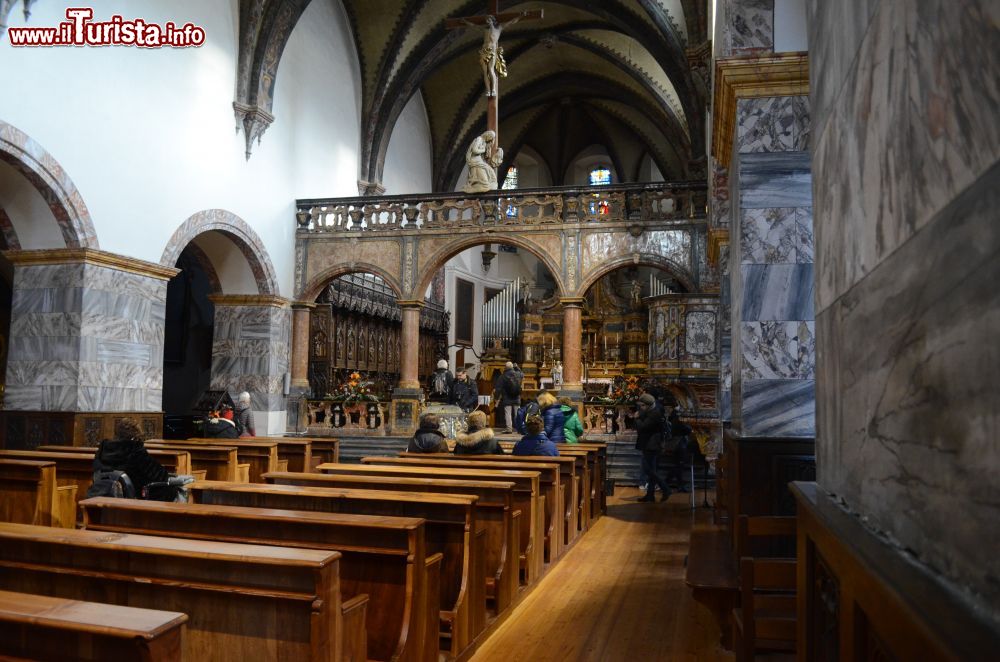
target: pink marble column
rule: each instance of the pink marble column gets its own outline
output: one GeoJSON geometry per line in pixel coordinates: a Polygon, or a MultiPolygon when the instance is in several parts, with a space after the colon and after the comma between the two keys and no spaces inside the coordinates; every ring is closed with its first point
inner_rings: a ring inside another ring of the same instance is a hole
{"type": "Polygon", "coordinates": [[[582,398],[581,366],[582,311],[583,298],[572,297],[560,299],[564,313],[562,334],[563,340],[562,356],[564,371],[564,380],[561,392],[573,398],[575,394],[582,398]]]}
{"type": "Polygon", "coordinates": [[[299,301],[292,303],[292,323],[293,327],[292,344],[291,377],[291,387],[305,390],[309,389],[308,372],[309,344],[310,340],[310,311],[316,304],[299,301]]]}
{"type": "Polygon", "coordinates": [[[420,384],[418,375],[419,355],[419,326],[420,312],[424,305],[423,301],[399,300],[399,304],[402,310],[401,352],[400,361],[400,379],[398,387],[402,389],[420,389],[420,384]]]}

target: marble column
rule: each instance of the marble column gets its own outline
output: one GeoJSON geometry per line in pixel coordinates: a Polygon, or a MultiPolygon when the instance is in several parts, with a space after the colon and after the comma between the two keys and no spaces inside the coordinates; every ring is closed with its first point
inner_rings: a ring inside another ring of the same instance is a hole
{"type": "Polygon", "coordinates": [[[4,254],[14,265],[12,308],[4,406],[5,410],[83,412],[158,412],[162,410],[163,352],[166,290],[167,282],[178,270],[93,249],[58,249],[54,250],[9,251],[4,254]]]}
{"type": "Polygon", "coordinates": [[[310,385],[308,379],[309,346],[310,340],[310,316],[314,303],[300,301],[292,302],[292,344],[290,389],[287,401],[286,414],[286,432],[301,432],[305,430],[306,399],[310,391],[310,385]]]}
{"type": "Polygon", "coordinates": [[[567,396],[575,400],[583,400],[583,386],[581,382],[581,350],[582,328],[582,309],[584,298],[561,298],[564,314],[562,334],[563,342],[562,356],[564,369],[564,380],[560,394],[567,396]]]}
{"type": "Polygon", "coordinates": [[[250,393],[258,435],[285,433],[287,418],[285,384],[286,374],[289,370],[291,317],[288,301],[280,297],[269,295],[214,295],[209,297],[215,306],[211,385],[213,389],[227,390],[234,399],[243,391],[250,393]]]}
{"type": "Polygon", "coordinates": [[[419,331],[420,313],[424,305],[423,300],[401,300],[397,302],[401,308],[402,317],[400,367],[400,380],[393,394],[389,420],[390,432],[395,435],[410,435],[417,428],[419,406],[422,393],[418,375],[419,357],[419,331]]]}

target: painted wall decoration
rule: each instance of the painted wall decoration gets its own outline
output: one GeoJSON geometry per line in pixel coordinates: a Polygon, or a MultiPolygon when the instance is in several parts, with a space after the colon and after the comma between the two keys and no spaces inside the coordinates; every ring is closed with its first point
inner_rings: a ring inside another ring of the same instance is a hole
{"type": "Polygon", "coordinates": [[[687,370],[694,372],[718,373],[720,352],[717,331],[719,308],[719,297],[700,294],[668,294],[649,299],[649,358],[650,370],[655,374],[666,374],[687,370]]]}

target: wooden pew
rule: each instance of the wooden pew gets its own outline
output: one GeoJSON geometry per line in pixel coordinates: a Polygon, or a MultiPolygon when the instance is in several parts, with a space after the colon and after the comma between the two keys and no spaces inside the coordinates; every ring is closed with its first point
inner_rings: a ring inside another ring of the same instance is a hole
{"type": "Polygon", "coordinates": [[[58,486],[57,481],[57,468],[54,461],[0,459],[0,521],[68,528],[73,528],[76,520],[77,485],[58,486]]]}
{"type": "Polygon", "coordinates": [[[483,576],[483,559],[485,552],[485,532],[477,526],[476,497],[463,495],[302,487],[282,485],[265,485],[200,481],[187,486],[193,501],[198,503],[327,512],[336,512],[383,516],[424,517],[428,553],[443,553],[440,590],[444,648],[457,658],[486,626],[485,583],[473,579],[483,576]]]}
{"type": "MultiPolygon", "coordinates": [[[[190,475],[194,469],[190,454],[186,451],[178,449],[156,448],[147,446],[147,452],[159,462],[170,474],[179,475],[185,474],[190,475]]],[[[30,452],[51,452],[88,454],[91,458],[96,452],[98,447],[89,447],[54,445],[43,445],[30,452]]]]}
{"type": "MultiPolygon", "coordinates": [[[[565,540],[569,541],[577,535],[586,531],[592,523],[592,479],[591,475],[596,459],[596,453],[580,447],[576,444],[559,444],[558,447],[561,457],[571,457],[576,458],[575,473],[576,514],[575,512],[576,530],[571,537],[568,531],[564,534],[565,540]]],[[[501,442],[502,447],[509,452],[513,449],[515,442],[501,442]]],[[[530,457],[535,461],[544,461],[549,456],[521,456],[530,457]]],[[[570,522],[566,521],[569,527],[570,522]]]]}
{"type": "Polygon", "coordinates": [[[326,463],[339,463],[340,451],[340,439],[331,437],[309,437],[312,443],[312,467],[309,471],[318,472],[318,465],[326,463]]]}
{"type": "MultiPolygon", "coordinates": [[[[309,471],[312,465],[313,442],[311,438],[291,437],[276,437],[259,436],[240,438],[244,441],[278,442],[278,462],[287,461],[287,467],[283,470],[295,472],[309,471]]],[[[193,438],[190,440],[201,442],[205,441],[218,443],[220,439],[193,438]]]]}
{"type": "Polygon", "coordinates": [[[732,610],[739,602],[739,579],[729,531],[725,528],[714,525],[696,525],[691,531],[685,582],[691,589],[694,599],[707,607],[712,613],[720,629],[720,641],[723,648],[730,650],[732,646],[732,610]]]}
{"type": "MultiPolygon", "coordinates": [[[[279,466],[278,447],[278,441],[256,441],[242,438],[221,440],[225,446],[236,446],[239,463],[249,464],[249,482],[262,483],[262,475],[270,471],[277,471],[279,466]]],[[[220,443],[220,439],[188,439],[178,443],[185,445],[201,445],[214,446],[220,443]]],[[[176,442],[160,440],[150,440],[157,444],[164,444],[172,446],[176,442]]]]}
{"type": "Polygon", "coordinates": [[[592,481],[595,485],[594,494],[594,503],[592,510],[596,517],[607,513],[607,505],[606,482],[608,477],[607,454],[607,444],[603,442],[593,442],[583,441],[574,445],[581,448],[585,448],[596,453],[596,468],[594,473],[596,477],[592,477],[592,481]]]}
{"type": "Polygon", "coordinates": [[[487,598],[492,599],[497,616],[508,609],[517,591],[519,573],[518,542],[520,512],[514,513],[513,504],[514,483],[508,482],[480,481],[433,478],[372,476],[343,474],[277,473],[265,474],[265,481],[272,484],[355,489],[405,491],[444,494],[463,494],[476,496],[477,521],[486,529],[486,553],[483,567],[487,598]]]}
{"type": "Polygon", "coordinates": [[[105,660],[135,660],[141,662],[171,662],[181,660],[185,625],[189,617],[183,613],[136,608],[5,591],[0,591],[0,657],[6,660],[58,660],[88,662],[101,662],[105,660]]]}
{"type": "MultiPolygon", "coordinates": [[[[485,455],[481,456],[469,455],[402,453],[398,458],[382,457],[362,458],[362,463],[388,464],[401,463],[415,463],[431,466],[501,469],[522,469],[540,472],[540,487],[545,498],[545,561],[551,563],[560,557],[565,546],[562,530],[567,511],[576,511],[571,507],[567,508],[565,499],[567,492],[565,488],[566,478],[563,474],[560,465],[554,462],[528,462],[521,460],[512,460],[510,455],[485,455]]],[[[570,466],[574,466],[574,461],[570,459],[570,466]]],[[[558,458],[546,458],[554,460],[558,458]]]]}
{"type": "Polygon", "coordinates": [[[524,471],[453,467],[425,467],[415,464],[404,465],[356,464],[330,463],[319,465],[318,469],[325,474],[373,476],[468,480],[488,480],[514,483],[512,508],[522,514],[519,518],[519,551],[523,585],[532,584],[540,578],[544,563],[543,542],[545,534],[544,499],[540,489],[540,473],[536,471],[524,471]]]}
{"type": "MultiPolygon", "coordinates": [[[[205,479],[216,480],[236,481],[241,479],[241,473],[236,446],[222,444],[216,445],[187,444],[183,442],[165,441],[146,441],[146,449],[170,450],[187,452],[191,459],[192,471],[205,471],[205,479]]],[[[242,468],[248,482],[249,479],[249,465],[245,464],[242,468]]]]}
{"type": "Polygon", "coordinates": [[[181,611],[189,615],[184,642],[184,659],[197,661],[242,662],[249,660],[340,660],[344,637],[338,552],[271,547],[65,529],[6,523],[0,525],[0,588],[72,599],[86,599],[126,606],[181,611]]]}
{"type": "Polygon", "coordinates": [[[340,579],[342,598],[347,600],[360,595],[368,595],[366,646],[369,658],[377,660],[436,660],[438,652],[439,596],[437,583],[432,583],[433,595],[429,595],[424,521],[418,518],[361,516],[347,514],[263,509],[232,506],[151,502],[104,498],[81,501],[86,528],[91,530],[134,533],[219,541],[332,550],[340,552],[340,579]],[[429,631],[432,645],[429,658],[424,644],[429,631]]]}

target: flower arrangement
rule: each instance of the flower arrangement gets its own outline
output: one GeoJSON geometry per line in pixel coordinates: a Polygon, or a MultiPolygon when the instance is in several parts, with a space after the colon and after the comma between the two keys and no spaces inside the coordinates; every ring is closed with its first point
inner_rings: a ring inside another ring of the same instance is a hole
{"type": "Polygon", "coordinates": [[[612,384],[610,395],[615,404],[631,404],[635,403],[643,392],[638,376],[626,376],[624,377],[616,377],[612,384]]]}
{"type": "Polygon", "coordinates": [[[375,387],[375,383],[358,372],[351,372],[343,383],[332,392],[327,394],[327,399],[342,403],[347,406],[368,402],[378,403],[379,399],[375,387]]]}

